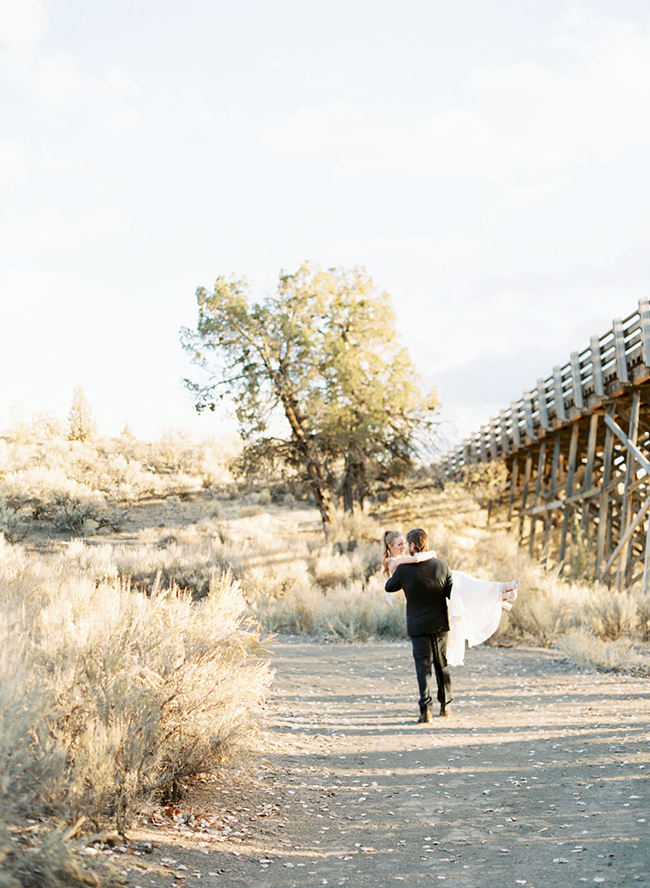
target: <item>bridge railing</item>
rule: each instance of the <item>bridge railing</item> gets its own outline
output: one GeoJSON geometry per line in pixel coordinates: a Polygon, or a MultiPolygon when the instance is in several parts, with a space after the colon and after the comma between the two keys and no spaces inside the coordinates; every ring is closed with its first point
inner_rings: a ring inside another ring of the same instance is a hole
{"type": "Polygon", "coordinates": [[[454,476],[470,465],[504,457],[549,432],[560,428],[596,408],[608,398],[613,397],[650,376],[650,297],[639,300],[638,308],[627,318],[614,320],[611,329],[601,336],[592,336],[588,347],[579,352],[572,352],[569,360],[564,366],[555,366],[550,377],[538,379],[535,389],[525,390],[521,399],[512,401],[509,408],[503,410],[457,447],[442,458],[439,465],[444,474],[454,476]]]}

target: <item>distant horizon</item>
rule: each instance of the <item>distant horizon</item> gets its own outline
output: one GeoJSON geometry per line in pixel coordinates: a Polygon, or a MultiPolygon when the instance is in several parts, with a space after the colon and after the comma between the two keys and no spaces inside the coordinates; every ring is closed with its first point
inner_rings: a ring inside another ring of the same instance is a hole
{"type": "MultiPolygon", "coordinates": [[[[98,429],[99,437],[116,438],[122,437],[127,426],[136,439],[143,441],[155,441],[171,433],[179,433],[187,435],[193,442],[199,443],[216,438],[240,437],[235,416],[229,416],[229,408],[216,406],[215,411],[204,410],[199,414],[193,406],[191,412],[197,425],[191,428],[183,425],[170,426],[161,426],[157,432],[144,436],[132,429],[130,423],[126,420],[119,431],[104,432],[101,428],[98,429]],[[215,422],[221,427],[206,434],[199,434],[201,421],[203,417],[212,419],[211,426],[215,422]]],[[[500,410],[509,408],[512,400],[520,400],[526,390],[534,390],[537,384],[537,379],[513,397],[486,420],[461,436],[455,427],[453,421],[444,417],[444,405],[439,405],[439,423],[448,430],[448,439],[441,437],[441,453],[454,448],[465,438],[479,431],[482,425],[498,416],[500,410]]],[[[64,426],[68,418],[69,410],[63,415],[59,415],[50,410],[38,408],[29,415],[21,412],[20,408],[16,407],[11,409],[15,416],[12,423],[24,422],[29,425],[38,420],[39,416],[52,417],[64,426]]],[[[11,424],[4,428],[0,427],[0,437],[11,436],[11,424]]],[[[638,304],[632,311],[618,316],[624,321],[635,314],[638,309],[638,304]]],[[[610,332],[614,318],[608,328],[592,335],[603,336],[610,332]]],[[[582,352],[589,348],[589,341],[581,347],[570,350],[582,352]]],[[[552,366],[548,372],[541,374],[540,378],[549,379],[552,375],[552,366]]],[[[559,366],[565,367],[570,362],[570,352],[565,361],[559,362],[559,366]]],[[[95,417],[94,405],[90,403],[91,408],[95,417]]],[[[70,398],[70,406],[74,393],[74,389],[70,398]]],[[[189,391],[183,392],[189,399],[189,391]]]]}

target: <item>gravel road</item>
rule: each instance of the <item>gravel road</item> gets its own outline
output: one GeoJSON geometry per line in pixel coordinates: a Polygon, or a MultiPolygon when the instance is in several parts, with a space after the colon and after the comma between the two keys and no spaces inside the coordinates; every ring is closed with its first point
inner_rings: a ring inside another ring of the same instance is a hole
{"type": "Polygon", "coordinates": [[[650,881],[650,679],[577,670],[552,651],[529,648],[479,648],[468,652],[465,666],[453,670],[454,716],[419,726],[415,674],[408,642],[325,643],[285,637],[272,645],[276,677],[264,740],[265,751],[252,778],[227,792],[210,782],[183,808],[154,811],[133,838],[153,845],[153,852],[120,857],[127,885],[144,888],[174,884],[216,886],[245,884],[260,887],[422,885],[433,881],[460,888],[550,888],[596,883],[619,886],[650,881]]]}

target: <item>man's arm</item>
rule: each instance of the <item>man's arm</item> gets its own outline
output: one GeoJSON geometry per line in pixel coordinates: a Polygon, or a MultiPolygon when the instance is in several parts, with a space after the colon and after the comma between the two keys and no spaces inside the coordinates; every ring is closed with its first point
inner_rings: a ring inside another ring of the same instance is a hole
{"type": "Polygon", "coordinates": [[[394,574],[388,578],[386,582],[385,587],[386,592],[394,592],[402,589],[400,565],[399,564],[394,574]]]}
{"type": "Polygon", "coordinates": [[[453,583],[453,578],[448,566],[447,571],[447,576],[445,580],[445,587],[444,585],[445,596],[449,599],[451,594],[453,583]]]}

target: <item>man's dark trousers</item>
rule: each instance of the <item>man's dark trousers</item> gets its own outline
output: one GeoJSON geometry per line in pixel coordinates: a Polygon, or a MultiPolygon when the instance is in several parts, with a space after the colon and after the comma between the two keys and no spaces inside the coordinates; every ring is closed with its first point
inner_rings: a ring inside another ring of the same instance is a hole
{"type": "Polygon", "coordinates": [[[431,679],[434,672],[437,686],[437,697],[442,710],[452,702],[450,673],[446,655],[449,632],[439,632],[431,635],[412,636],[411,640],[418,684],[420,694],[419,705],[421,711],[431,709],[432,700],[431,691],[431,679]]]}

